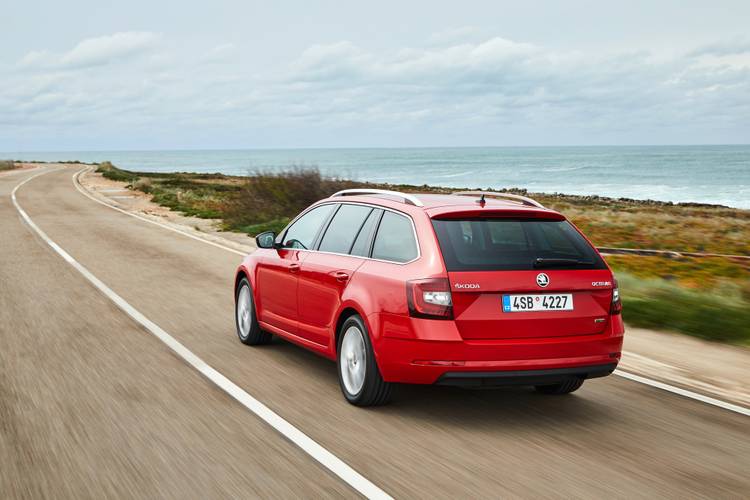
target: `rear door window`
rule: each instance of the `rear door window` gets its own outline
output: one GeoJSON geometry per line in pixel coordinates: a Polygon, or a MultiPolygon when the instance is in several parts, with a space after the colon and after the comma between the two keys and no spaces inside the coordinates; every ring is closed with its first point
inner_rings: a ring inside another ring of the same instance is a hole
{"type": "Polygon", "coordinates": [[[407,262],[415,259],[418,255],[417,244],[413,228],[412,223],[407,217],[389,211],[385,211],[381,220],[373,246],[372,258],[377,259],[401,263],[407,262]]]}
{"type": "Polygon", "coordinates": [[[432,220],[448,271],[499,270],[566,269],[603,269],[607,267],[592,247],[569,222],[548,220],[477,219],[473,220],[432,220]]]}
{"type": "Polygon", "coordinates": [[[329,217],[336,205],[332,204],[326,204],[314,208],[306,213],[292,224],[286,232],[284,239],[284,247],[296,249],[310,249],[314,243],[315,239],[323,224],[329,217]]]}
{"type": "Polygon", "coordinates": [[[351,250],[351,255],[365,257],[369,257],[372,237],[383,210],[377,209],[373,209],[359,231],[351,250]]]}
{"type": "Polygon", "coordinates": [[[371,207],[359,205],[343,204],[333,217],[320,243],[319,250],[333,253],[348,254],[364,222],[373,210],[371,207]]]}

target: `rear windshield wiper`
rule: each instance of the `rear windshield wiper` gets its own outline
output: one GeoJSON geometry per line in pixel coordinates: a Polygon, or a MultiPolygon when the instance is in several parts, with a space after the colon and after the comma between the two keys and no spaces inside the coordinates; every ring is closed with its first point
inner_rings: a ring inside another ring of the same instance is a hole
{"type": "Polygon", "coordinates": [[[593,265],[593,261],[568,258],[538,258],[534,260],[533,268],[542,268],[558,266],[568,266],[589,265],[593,265]]]}

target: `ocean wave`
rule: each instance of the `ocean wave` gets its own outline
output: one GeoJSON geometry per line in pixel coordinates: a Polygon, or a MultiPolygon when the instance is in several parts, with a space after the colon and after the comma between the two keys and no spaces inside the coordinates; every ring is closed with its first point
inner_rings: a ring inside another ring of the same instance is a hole
{"type": "Polygon", "coordinates": [[[580,166],[573,166],[549,167],[540,169],[541,172],[559,172],[574,171],[581,170],[587,167],[582,165],[580,166]]]}
{"type": "Polygon", "coordinates": [[[462,172],[453,173],[449,174],[436,175],[433,177],[438,178],[453,178],[465,176],[470,175],[474,173],[474,171],[464,171],[462,172]]]}

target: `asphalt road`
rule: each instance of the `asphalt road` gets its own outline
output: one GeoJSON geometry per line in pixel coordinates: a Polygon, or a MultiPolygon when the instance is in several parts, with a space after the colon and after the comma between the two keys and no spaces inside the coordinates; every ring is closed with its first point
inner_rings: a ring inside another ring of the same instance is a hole
{"type": "MultiPolygon", "coordinates": [[[[747,417],[617,377],[591,381],[571,397],[544,397],[526,389],[475,391],[438,387],[400,387],[391,406],[363,410],[347,405],[339,391],[334,364],[281,340],[261,348],[241,346],[234,333],[232,290],[234,271],[241,257],[98,205],[78,192],[70,180],[77,169],[60,168],[33,179],[18,190],[17,201],[48,236],[110,288],[206,362],[395,498],[561,497],[750,497],[750,421],[747,417]]],[[[39,171],[22,171],[0,175],[0,492],[9,497],[286,497],[357,496],[354,490],[202,376],[121,311],[31,231],[10,202],[10,191],[21,181],[39,171]]]]}

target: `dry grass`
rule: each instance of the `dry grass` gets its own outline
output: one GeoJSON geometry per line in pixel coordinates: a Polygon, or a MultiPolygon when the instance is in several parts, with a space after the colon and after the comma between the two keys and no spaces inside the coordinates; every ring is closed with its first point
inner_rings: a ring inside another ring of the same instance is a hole
{"type": "Polygon", "coordinates": [[[11,160],[0,160],[0,171],[7,170],[11,170],[15,168],[17,168],[16,167],[15,163],[11,160]]]}
{"type": "Polygon", "coordinates": [[[655,207],[648,206],[632,207],[615,207],[597,203],[586,206],[575,206],[565,203],[551,203],[550,206],[562,212],[592,238],[596,246],[660,249],[683,251],[750,255],[750,212],[716,207],[687,207],[678,205],[655,207]]]}
{"type": "Polygon", "coordinates": [[[223,211],[224,223],[228,229],[238,230],[252,234],[266,230],[277,230],[286,225],[288,220],[316,201],[329,196],[338,190],[356,187],[362,184],[351,181],[323,177],[317,170],[293,168],[282,172],[260,172],[253,176],[246,178],[239,191],[229,198],[223,211]]]}

